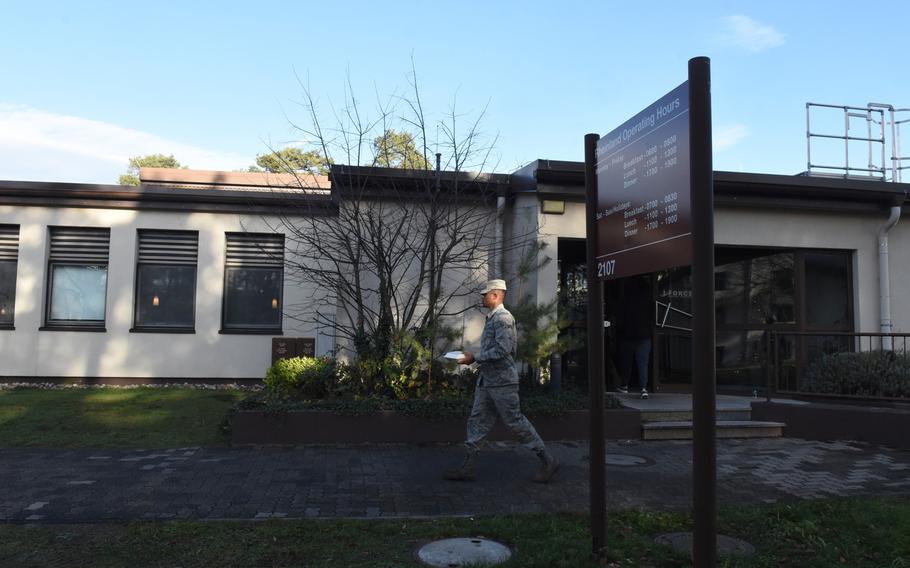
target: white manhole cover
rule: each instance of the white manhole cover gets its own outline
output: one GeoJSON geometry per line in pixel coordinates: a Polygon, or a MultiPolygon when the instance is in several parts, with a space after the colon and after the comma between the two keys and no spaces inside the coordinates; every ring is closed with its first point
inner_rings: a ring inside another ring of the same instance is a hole
{"type": "Polygon", "coordinates": [[[430,566],[442,568],[456,568],[468,565],[496,565],[506,561],[512,556],[509,548],[497,542],[480,538],[450,538],[429,543],[419,549],[417,555],[420,560],[430,566]]]}
{"type": "Polygon", "coordinates": [[[622,454],[605,454],[605,464],[613,466],[636,466],[647,465],[651,462],[646,458],[638,456],[622,454]]]}

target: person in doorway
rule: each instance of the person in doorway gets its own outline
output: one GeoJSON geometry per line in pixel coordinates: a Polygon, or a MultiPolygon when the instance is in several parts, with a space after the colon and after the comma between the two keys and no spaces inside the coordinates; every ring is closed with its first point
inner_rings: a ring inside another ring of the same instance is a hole
{"type": "Polygon", "coordinates": [[[515,360],[517,345],[517,332],[514,318],[503,304],[507,287],[504,280],[496,279],[487,282],[480,291],[484,307],[489,310],[481,338],[480,350],[476,355],[467,351],[458,359],[459,363],[468,365],[477,362],[479,375],[475,390],[473,406],[467,424],[466,454],[462,465],[457,469],[446,471],[443,478],[455,481],[472,481],[476,480],[475,458],[480,445],[494,425],[498,416],[526,447],[534,452],[541,461],[541,468],[531,479],[536,482],[547,483],[552,479],[560,465],[557,459],[550,454],[538,433],[521,411],[519,399],[519,381],[515,360]]]}
{"type": "Polygon", "coordinates": [[[629,392],[633,362],[637,373],[641,399],[648,399],[648,373],[651,350],[651,341],[653,314],[653,305],[650,286],[647,279],[642,277],[627,278],[623,283],[621,298],[618,304],[617,315],[617,352],[619,360],[619,371],[621,379],[619,391],[625,393],[629,392]]]}

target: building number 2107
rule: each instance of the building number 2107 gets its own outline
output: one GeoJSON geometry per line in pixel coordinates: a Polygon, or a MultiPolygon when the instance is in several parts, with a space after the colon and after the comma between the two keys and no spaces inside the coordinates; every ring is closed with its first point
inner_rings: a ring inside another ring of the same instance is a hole
{"type": "Polygon", "coordinates": [[[608,260],[606,261],[599,261],[597,264],[597,277],[601,278],[614,275],[616,260],[608,260]]]}

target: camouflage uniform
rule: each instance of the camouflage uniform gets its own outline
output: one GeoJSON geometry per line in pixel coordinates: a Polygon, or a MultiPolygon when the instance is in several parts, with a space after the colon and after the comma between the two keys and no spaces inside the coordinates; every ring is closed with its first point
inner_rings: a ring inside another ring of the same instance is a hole
{"type": "Polygon", "coordinates": [[[481,339],[481,351],[473,357],[479,366],[480,375],[477,382],[472,410],[467,425],[467,439],[465,444],[469,453],[473,454],[495,424],[497,415],[525,446],[537,453],[545,451],[544,443],[533,426],[521,412],[519,403],[518,386],[519,381],[515,361],[517,345],[517,332],[513,316],[502,304],[488,313],[481,339]]]}

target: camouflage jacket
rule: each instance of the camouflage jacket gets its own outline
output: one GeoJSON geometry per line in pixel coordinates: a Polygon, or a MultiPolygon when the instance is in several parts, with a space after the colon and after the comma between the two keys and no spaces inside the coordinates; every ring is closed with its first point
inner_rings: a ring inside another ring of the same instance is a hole
{"type": "Polygon", "coordinates": [[[500,305],[488,314],[481,338],[481,349],[474,357],[478,365],[483,384],[490,387],[518,384],[518,375],[515,362],[517,347],[517,332],[514,317],[504,306],[500,305]]]}

